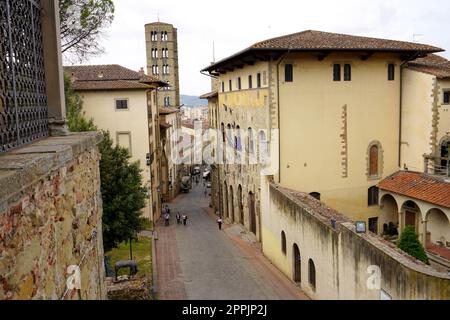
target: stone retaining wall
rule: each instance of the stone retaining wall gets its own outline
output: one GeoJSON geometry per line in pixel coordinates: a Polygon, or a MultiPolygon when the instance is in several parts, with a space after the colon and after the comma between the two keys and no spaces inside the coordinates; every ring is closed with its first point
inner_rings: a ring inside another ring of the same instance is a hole
{"type": "Polygon", "coordinates": [[[106,299],[104,273],[102,234],[102,208],[99,165],[100,155],[97,146],[102,137],[97,133],[82,133],[61,137],[53,137],[38,141],[0,156],[0,300],[7,299],[106,299]],[[74,290],[68,290],[67,282],[73,283],[74,290]],[[74,271],[68,271],[69,265],[74,271]],[[69,279],[80,280],[73,282],[69,279]]]}

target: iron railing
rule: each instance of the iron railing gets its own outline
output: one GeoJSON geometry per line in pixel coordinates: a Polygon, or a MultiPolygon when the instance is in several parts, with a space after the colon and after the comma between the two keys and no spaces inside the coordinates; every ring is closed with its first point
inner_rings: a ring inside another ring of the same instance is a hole
{"type": "Polygon", "coordinates": [[[43,45],[42,41],[41,12],[39,1],[31,0],[0,0],[0,55],[1,59],[0,68],[0,153],[17,147],[48,135],[48,112],[45,81],[43,45]]]}

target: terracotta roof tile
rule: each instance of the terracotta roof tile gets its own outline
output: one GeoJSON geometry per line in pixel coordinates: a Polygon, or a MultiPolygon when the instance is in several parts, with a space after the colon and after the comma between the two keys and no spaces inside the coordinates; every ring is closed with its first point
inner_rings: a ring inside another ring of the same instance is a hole
{"type": "Polygon", "coordinates": [[[441,206],[450,208],[450,181],[447,181],[443,178],[416,172],[404,171],[400,171],[386,178],[379,183],[379,188],[388,191],[441,206]]]}
{"type": "Polygon", "coordinates": [[[450,78],[450,61],[443,57],[433,54],[426,57],[417,59],[409,63],[408,64],[408,68],[418,71],[434,75],[439,78],[450,78]]]}
{"type": "Polygon", "coordinates": [[[369,50],[392,51],[415,51],[434,52],[443,51],[442,49],[428,45],[416,43],[393,40],[366,37],[310,30],[300,32],[270,39],[259,42],[251,46],[251,48],[302,49],[324,49],[343,50],[347,49],[352,50],[369,50]]]}
{"type": "Polygon", "coordinates": [[[152,87],[148,84],[155,84],[159,86],[165,86],[168,84],[157,78],[114,64],[115,65],[98,65],[68,66],[63,68],[72,78],[75,91],[76,90],[107,90],[130,89],[147,89],[152,87]]]}
{"type": "Polygon", "coordinates": [[[199,98],[202,99],[206,99],[213,98],[218,96],[218,91],[213,91],[208,93],[207,93],[200,96],[199,98]]]}
{"type": "Polygon", "coordinates": [[[234,60],[238,60],[256,53],[260,55],[264,52],[303,51],[368,51],[391,52],[419,52],[423,54],[445,51],[443,49],[429,45],[402,41],[374,38],[350,35],[310,30],[300,32],[286,35],[258,42],[247,48],[231,56],[221,60],[203,69],[202,71],[214,71],[230,62],[234,60]]]}
{"type": "Polygon", "coordinates": [[[174,107],[159,107],[159,114],[161,115],[165,115],[173,113],[179,112],[179,109],[174,107]]]}

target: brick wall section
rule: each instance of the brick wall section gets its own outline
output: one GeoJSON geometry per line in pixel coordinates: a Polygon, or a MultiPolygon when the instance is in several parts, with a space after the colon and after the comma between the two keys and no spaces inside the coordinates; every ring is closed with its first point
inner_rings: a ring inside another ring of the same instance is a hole
{"type": "Polygon", "coordinates": [[[84,133],[63,137],[54,137],[42,140],[0,156],[0,299],[106,299],[104,276],[102,233],[102,206],[100,190],[99,153],[97,146],[100,140],[99,133],[84,133]],[[67,269],[69,265],[79,265],[81,273],[81,289],[67,291],[66,283],[68,278],[67,269]]]}

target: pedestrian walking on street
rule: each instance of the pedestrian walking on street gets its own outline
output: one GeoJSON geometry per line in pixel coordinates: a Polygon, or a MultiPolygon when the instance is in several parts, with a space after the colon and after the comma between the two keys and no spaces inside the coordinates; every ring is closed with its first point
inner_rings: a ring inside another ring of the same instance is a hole
{"type": "Polygon", "coordinates": [[[183,222],[183,224],[186,225],[187,223],[187,219],[189,218],[185,215],[182,216],[183,222]]]}
{"type": "Polygon", "coordinates": [[[176,216],[177,224],[180,224],[181,222],[181,216],[179,212],[177,212],[176,216]]]}
{"type": "Polygon", "coordinates": [[[164,216],[165,224],[167,227],[169,224],[169,222],[170,216],[167,212],[164,216]]]}
{"type": "Polygon", "coordinates": [[[220,216],[217,220],[218,226],[219,226],[219,230],[221,230],[222,224],[222,220],[220,216]]]}

